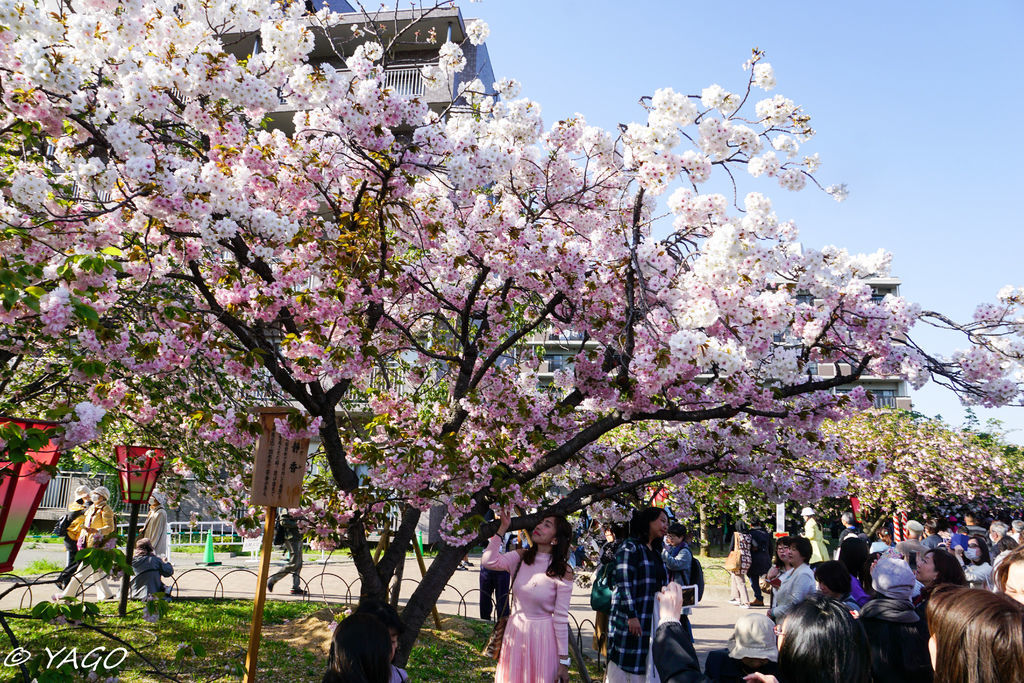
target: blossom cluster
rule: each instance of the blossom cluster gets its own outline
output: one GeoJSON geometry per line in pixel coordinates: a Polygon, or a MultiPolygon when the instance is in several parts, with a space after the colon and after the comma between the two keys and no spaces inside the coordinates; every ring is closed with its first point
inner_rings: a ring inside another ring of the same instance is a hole
{"type": "MultiPolygon", "coordinates": [[[[456,93],[467,105],[438,116],[422,97],[387,86],[383,44],[361,27],[343,61],[320,59],[313,22],[332,22],[330,12],[307,16],[301,3],[247,0],[247,29],[224,7],[150,1],[84,4],[66,17],[49,18],[39,6],[0,1],[1,145],[16,172],[2,181],[0,255],[8,259],[17,293],[1,313],[3,350],[18,355],[34,343],[33,381],[65,366],[84,400],[66,406],[65,445],[85,444],[115,417],[189,445],[173,455],[173,476],[197,475],[206,483],[220,515],[240,515],[239,528],[255,534],[261,519],[247,501],[258,404],[287,403],[309,416],[303,426],[280,420],[275,428],[287,438],[319,437],[322,450],[298,514],[320,548],[333,548],[355,514],[369,526],[391,524],[399,510],[447,506],[446,538],[459,543],[473,538],[482,505],[497,500],[530,509],[553,504],[564,493],[667,477],[681,490],[702,472],[717,471],[774,492],[809,499],[839,490],[852,477],[824,466],[839,457],[834,440],[820,438],[821,426],[869,406],[862,390],[839,397],[811,377],[816,363],[925,380],[933,367],[907,340],[921,312],[900,297],[873,298],[868,279],[888,274],[890,256],[802,247],[795,223],[780,219],[762,191],[719,193],[716,178],[801,190],[813,185],[822,160],[803,149],[814,134],[803,108],[779,93],[757,101],[750,92],[776,88],[775,72],[755,53],[746,85],[734,92],[715,84],[689,96],[665,87],[644,101],[647,119],[611,133],[578,114],[545,127],[540,105],[520,95],[517,81],[502,78],[489,89],[466,73],[456,93]],[[576,333],[565,344],[566,366],[552,373],[536,339],[555,330],[576,333]],[[670,234],[660,237],[655,196],[677,186],[668,199],[670,234]],[[819,465],[803,478],[792,466],[804,460],[819,465]],[[261,45],[255,54],[242,53],[242,34],[261,45]],[[301,109],[289,118],[279,111],[282,99],[301,109]]],[[[964,352],[953,360],[981,402],[1004,402],[1019,397],[1020,378],[1008,357],[1021,349],[1009,339],[964,352]]],[[[447,42],[424,74],[430,88],[451,84],[468,63],[461,46],[447,42]]],[[[1015,289],[998,308],[979,311],[979,324],[1020,305],[1015,289]]],[[[467,28],[471,45],[487,39],[489,28],[477,22],[467,28]]],[[[839,184],[826,190],[839,200],[847,191],[839,184]]]]}

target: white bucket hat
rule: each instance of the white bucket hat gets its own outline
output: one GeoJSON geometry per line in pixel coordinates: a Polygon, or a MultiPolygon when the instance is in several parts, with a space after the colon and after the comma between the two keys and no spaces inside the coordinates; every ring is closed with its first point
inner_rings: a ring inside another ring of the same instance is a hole
{"type": "Polygon", "coordinates": [[[103,486],[99,486],[92,490],[92,494],[98,494],[102,496],[109,501],[110,496],[110,492],[107,488],[103,486]]]}
{"type": "Polygon", "coordinates": [[[81,485],[76,488],[74,492],[74,496],[76,500],[81,498],[86,497],[91,493],[91,489],[85,485],[81,485]]]}
{"type": "Polygon", "coordinates": [[[734,659],[741,659],[745,657],[761,659],[767,659],[774,662],[778,661],[778,652],[774,630],[774,623],[763,613],[748,613],[739,617],[728,642],[729,656],[734,659]]]}
{"type": "Polygon", "coordinates": [[[804,507],[801,512],[801,516],[806,517],[817,515],[814,509],[810,507],[804,507]]]}

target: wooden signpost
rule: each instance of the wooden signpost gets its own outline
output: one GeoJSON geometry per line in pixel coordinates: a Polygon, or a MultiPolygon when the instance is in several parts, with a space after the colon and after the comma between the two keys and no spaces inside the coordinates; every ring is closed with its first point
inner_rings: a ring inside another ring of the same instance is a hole
{"type": "Polygon", "coordinates": [[[266,516],[252,624],[246,660],[245,683],[254,683],[256,674],[258,655],[277,507],[291,508],[300,506],[303,479],[305,474],[309,442],[308,438],[293,440],[287,439],[277,432],[274,423],[275,419],[286,419],[291,410],[284,408],[261,408],[259,412],[262,430],[254,463],[251,504],[265,506],[266,516]]]}

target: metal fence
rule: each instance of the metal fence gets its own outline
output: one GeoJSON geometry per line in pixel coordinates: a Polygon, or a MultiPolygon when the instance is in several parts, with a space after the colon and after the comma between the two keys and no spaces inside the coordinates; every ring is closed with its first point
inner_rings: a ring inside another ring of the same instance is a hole
{"type": "Polygon", "coordinates": [[[71,500],[75,489],[80,485],[84,485],[94,488],[101,486],[106,487],[111,494],[108,503],[116,513],[126,508],[121,497],[117,478],[114,474],[94,472],[61,471],[49,481],[39,506],[39,510],[66,509],[71,500]]]}
{"type": "MultiPolygon", "coordinates": [[[[236,568],[220,573],[204,567],[197,567],[163,578],[171,600],[228,599],[252,599],[256,590],[258,575],[256,571],[246,568],[236,568]],[[209,585],[204,589],[196,589],[199,576],[208,577],[202,581],[209,585]]],[[[316,575],[299,577],[306,594],[294,599],[306,602],[319,601],[329,604],[350,604],[359,600],[360,594],[359,579],[347,580],[324,565],[316,575]]],[[[0,574],[0,599],[15,594],[20,609],[28,609],[38,600],[50,600],[59,571],[36,577],[22,577],[11,574],[0,574]]],[[[582,670],[585,660],[595,660],[599,668],[607,665],[601,654],[589,645],[595,626],[590,618],[579,619],[570,612],[569,617],[570,644],[573,656],[582,670]]],[[[470,611],[479,604],[479,588],[462,591],[447,583],[438,599],[437,606],[441,613],[471,619],[470,611]]],[[[417,579],[403,578],[399,605],[403,606],[419,584],[417,579]]],[[[94,586],[95,582],[82,586],[77,597],[84,597],[94,586]]],[[[423,627],[431,626],[429,621],[423,627]]]]}
{"type": "MultiPolygon", "coordinates": [[[[230,545],[243,543],[243,539],[231,522],[219,521],[199,521],[195,522],[168,522],[168,552],[172,552],[175,547],[193,547],[205,545],[207,536],[212,533],[214,537],[214,543],[218,545],[230,545]]],[[[123,536],[127,535],[129,523],[119,523],[118,528],[118,533],[123,536]]]]}

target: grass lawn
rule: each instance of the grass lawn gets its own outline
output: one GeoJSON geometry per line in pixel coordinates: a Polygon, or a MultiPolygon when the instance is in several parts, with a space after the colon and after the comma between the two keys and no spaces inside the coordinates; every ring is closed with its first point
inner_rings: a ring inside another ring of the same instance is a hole
{"type": "Polygon", "coordinates": [[[7,573],[19,576],[33,576],[62,571],[65,565],[44,559],[40,559],[32,562],[24,568],[13,570],[7,573]]]}
{"type": "MultiPolygon", "coordinates": [[[[120,637],[142,652],[157,668],[184,681],[237,681],[242,673],[252,611],[251,600],[199,600],[172,602],[166,615],[154,624],[144,620],[138,603],[129,603],[130,612],[123,621],[116,616],[116,603],[101,603],[97,626],[120,637]],[[178,655],[180,643],[198,647],[199,657],[188,650],[178,655]]],[[[326,667],[330,631],[328,625],[342,606],[270,600],[266,603],[263,636],[260,647],[258,681],[272,683],[319,682],[326,667]]],[[[491,623],[443,616],[444,631],[424,629],[406,667],[412,681],[439,681],[480,682],[493,680],[494,662],[479,655],[490,633],[491,623]]],[[[10,619],[10,623],[21,646],[46,663],[46,646],[52,651],[64,647],[69,649],[53,661],[55,666],[75,646],[79,663],[87,652],[102,645],[108,653],[119,644],[80,627],[57,626],[34,620],[10,619]]],[[[119,673],[121,683],[165,681],[139,655],[130,652],[119,673]]],[[[16,669],[5,669],[4,676],[16,676],[16,669]]],[[[81,674],[74,677],[53,680],[84,680],[81,674]]]]}

